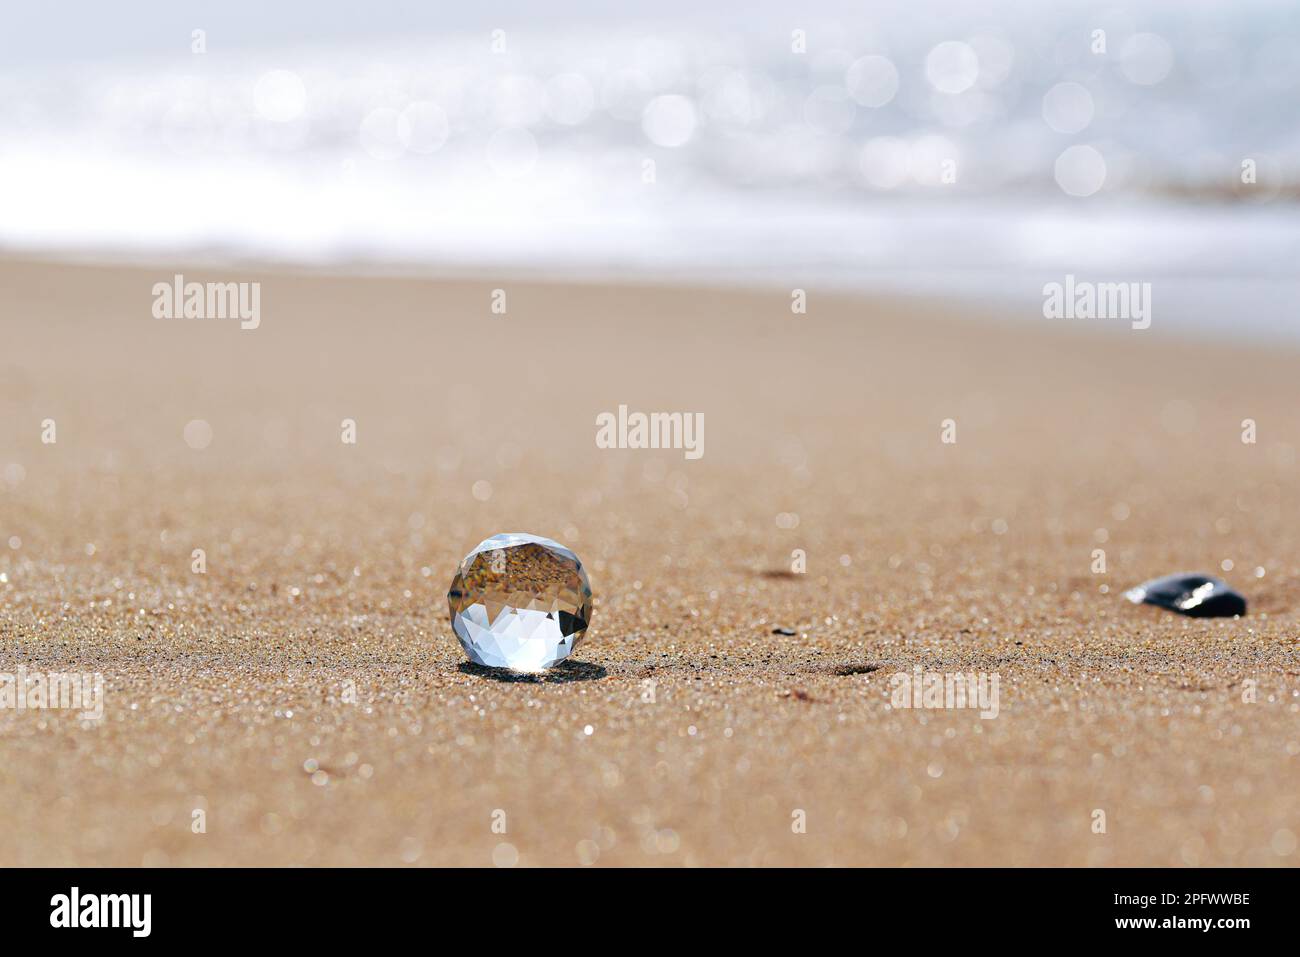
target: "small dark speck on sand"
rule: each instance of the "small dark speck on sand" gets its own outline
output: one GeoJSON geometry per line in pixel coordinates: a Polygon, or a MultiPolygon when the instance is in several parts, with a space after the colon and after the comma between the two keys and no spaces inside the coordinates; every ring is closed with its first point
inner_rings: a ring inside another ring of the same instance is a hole
{"type": "Polygon", "coordinates": [[[809,693],[801,689],[796,688],[780,692],[779,696],[785,698],[791,698],[795,700],[811,703],[816,703],[816,699],[812,697],[809,693]]]}
{"type": "Polygon", "coordinates": [[[880,669],[878,664],[858,663],[854,664],[846,664],[828,667],[827,671],[831,674],[839,676],[848,676],[871,673],[880,669]]]}

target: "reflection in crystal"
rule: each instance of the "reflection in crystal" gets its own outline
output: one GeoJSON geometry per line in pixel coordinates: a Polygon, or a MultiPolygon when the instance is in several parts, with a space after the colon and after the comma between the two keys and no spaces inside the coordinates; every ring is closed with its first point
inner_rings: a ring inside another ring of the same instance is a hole
{"type": "Polygon", "coordinates": [[[526,672],[544,670],[567,658],[583,638],[591,616],[591,593],[588,577],[575,553],[547,538],[521,533],[499,534],[482,542],[464,558],[448,592],[453,628],[471,662],[482,665],[526,672]]]}

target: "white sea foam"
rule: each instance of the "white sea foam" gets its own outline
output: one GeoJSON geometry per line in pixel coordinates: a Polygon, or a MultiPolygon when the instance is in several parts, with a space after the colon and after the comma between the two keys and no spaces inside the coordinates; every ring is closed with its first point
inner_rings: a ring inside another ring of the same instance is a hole
{"type": "Polygon", "coordinates": [[[843,4],[836,18],[794,17],[787,5],[758,5],[749,17],[712,21],[690,9],[636,26],[605,18],[542,28],[526,7],[505,19],[500,50],[487,27],[423,32],[396,42],[364,33],[229,49],[215,30],[205,54],[191,54],[185,33],[172,56],[0,65],[0,244],[3,248],[467,269],[505,267],[554,271],[897,287],[1036,303],[1043,283],[1069,272],[1125,281],[1177,279],[1161,307],[1207,324],[1252,322],[1268,333],[1294,333],[1300,218],[1279,193],[1300,178],[1300,147],[1289,119],[1300,96],[1300,56],[1282,28],[1296,13],[1267,2],[1245,3],[1232,18],[1186,17],[1181,3],[1129,4],[1100,16],[1060,5],[950,2],[883,6],[869,22],[843,4]],[[1247,157],[1259,167],[1248,201],[1191,203],[1163,197],[1233,191],[1247,157]],[[1107,29],[1107,53],[1092,52],[1092,30],[1107,29]]]}

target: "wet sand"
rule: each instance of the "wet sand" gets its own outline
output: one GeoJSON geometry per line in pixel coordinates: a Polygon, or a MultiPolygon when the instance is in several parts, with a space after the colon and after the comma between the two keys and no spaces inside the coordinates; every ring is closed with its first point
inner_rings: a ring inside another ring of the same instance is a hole
{"type": "Polygon", "coordinates": [[[1278,348],[1223,346],[1180,337],[1170,317],[1139,333],[1120,323],[1068,323],[810,291],[808,315],[790,315],[788,291],[339,278],[226,270],[99,268],[9,261],[0,265],[5,341],[0,353],[0,670],[101,672],[106,683],[102,721],[56,710],[0,710],[0,865],[825,865],[1293,865],[1300,862],[1300,501],[1300,355],[1278,348]],[[449,627],[446,592],[460,558],[483,537],[522,530],[561,540],[586,562],[596,600],[592,627],[570,665],[536,681],[469,669],[449,627]],[[152,318],[152,285],[180,271],[193,280],[261,280],[261,326],[152,318]],[[1243,620],[1194,620],[1123,601],[1126,586],[1183,569],[1221,574],[1251,601],[1243,620]],[[596,415],[628,409],[705,413],[704,453],[596,448],[596,415]],[[892,708],[891,675],[915,668],[998,676],[999,711],[892,708]],[[1258,442],[1242,444],[1244,418],[1256,420],[1258,442]],[[341,442],[343,419],[356,421],[357,444],[341,442]],[[956,443],[941,442],[942,420],[956,420],[956,443]],[[506,290],[507,314],[490,311],[496,288],[506,290]],[[57,442],[42,444],[43,420],[55,420],[57,442]]]}

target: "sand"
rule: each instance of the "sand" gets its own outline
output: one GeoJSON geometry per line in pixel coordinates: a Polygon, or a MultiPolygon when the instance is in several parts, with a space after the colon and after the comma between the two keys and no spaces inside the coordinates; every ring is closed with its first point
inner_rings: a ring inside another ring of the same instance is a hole
{"type": "Polygon", "coordinates": [[[1300,861],[1300,537],[1297,533],[1300,355],[1279,347],[1228,346],[1182,337],[1171,319],[1138,333],[1117,325],[810,292],[808,315],[790,315],[788,291],[551,284],[491,277],[451,281],[7,262],[0,265],[4,316],[0,384],[0,670],[101,672],[105,683],[102,721],[59,710],[0,710],[0,865],[1294,865],[1300,861]],[[535,681],[470,670],[450,630],[445,593],[461,556],[499,531],[530,531],[563,541],[586,562],[596,599],[592,628],[569,666],[535,681]],[[261,326],[152,318],[152,285],[180,270],[191,280],[261,280],[261,326]],[[1124,587],[1179,569],[1219,572],[1251,600],[1243,620],[1194,620],[1123,601],[1124,587]],[[705,413],[705,451],[597,449],[595,417],[618,409],[705,413]],[[891,675],[916,668],[998,676],[999,710],[892,708],[891,675]],[[490,312],[493,288],[507,290],[507,314],[490,312]],[[356,421],[357,444],[341,442],[343,419],[356,421]],[[1258,442],[1241,442],[1244,418],[1256,420],[1258,442]],[[56,443],[42,444],[42,420],[56,420],[56,443]],[[206,574],[192,572],[193,549],[205,550],[206,574]],[[956,444],[940,441],[947,418],[956,420],[956,444]],[[790,572],[795,549],[806,553],[806,573],[790,572]]]}

